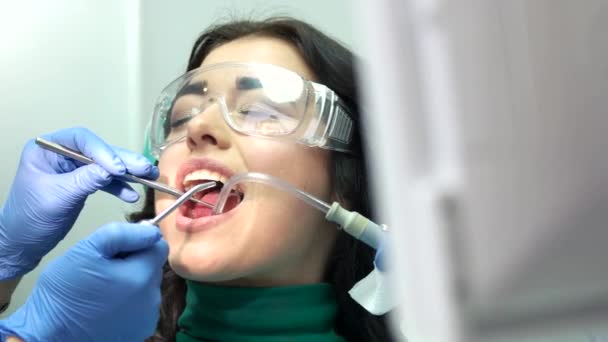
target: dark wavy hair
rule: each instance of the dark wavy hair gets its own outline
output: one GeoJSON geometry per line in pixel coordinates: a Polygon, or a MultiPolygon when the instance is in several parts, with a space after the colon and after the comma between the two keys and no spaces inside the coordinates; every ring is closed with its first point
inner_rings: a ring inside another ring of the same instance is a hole
{"type": "MultiPolygon", "coordinates": [[[[347,203],[350,208],[368,217],[373,217],[368,192],[364,150],[361,149],[361,143],[357,78],[355,72],[355,57],[347,48],[305,22],[287,17],[275,17],[259,21],[249,20],[235,20],[210,27],[199,36],[192,49],[187,70],[198,68],[209,53],[221,45],[246,36],[263,36],[281,39],[295,46],[307,64],[317,77],[316,81],[327,86],[336,92],[346,104],[355,123],[355,155],[332,152],[330,165],[333,190],[342,204],[347,203]]],[[[374,251],[345,233],[341,233],[336,240],[326,268],[323,281],[333,285],[337,295],[338,312],[335,323],[336,332],[349,341],[391,341],[392,338],[387,327],[387,320],[385,316],[372,316],[349,296],[348,291],[358,281],[368,274],[373,268],[374,251]]],[[[160,342],[175,341],[178,326],[177,321],[185,307],[185,297],[186,289],[185,280],[179,276],[166,264],[161,288],[162,298],[160,318],[155,335],[149,338],[148,342],[160,342]]],[[[142,211],[130,214],[127,219],[133,223],[154,216],[154,192],[148,189],[142,211]]]]}

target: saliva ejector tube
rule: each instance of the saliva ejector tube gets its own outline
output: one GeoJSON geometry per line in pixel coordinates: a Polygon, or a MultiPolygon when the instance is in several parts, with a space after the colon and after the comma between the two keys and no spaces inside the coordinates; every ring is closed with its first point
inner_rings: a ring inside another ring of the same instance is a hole
{"type": "Polygon", "coordinates": [[[268,185],[290,193],[308,204],[324,213],[327,220],[338,224],[345,232],[375,249],[379,248],[382,241],[385,237],[388,227],[385,225],[379,225],[357,212],[344,209],[338,202],[334,202],[330,205],[306,192],[301,190],[286,182],[274,177],[261,173],[251,172],[236,175],[230,178],[223,186],[214,208],[213,213],[215,215],[222,213],[229,196],[233,193],[232,190],[236,190],[238,184],[250,182],[268,185]]]}

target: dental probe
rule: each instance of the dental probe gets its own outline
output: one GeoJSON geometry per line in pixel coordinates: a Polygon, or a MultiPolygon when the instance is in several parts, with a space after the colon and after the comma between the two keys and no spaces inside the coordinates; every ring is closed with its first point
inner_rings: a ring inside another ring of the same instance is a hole
{"type": "MultiPolygon", "coordinates": [[[[86,164],[91,164],[96,163],[92,159],[81,154],[71,149],[56,143],[38,137],[34,140],[36,144],[43,148],[73,159],[74,159],[86,164]]],[[[127,173],[119,177],[127,181],[132,182],[139,183],[159,191],[179,197],[185,194],[176,189],[162,183],[145,179],[127,173]]],[[[187,198],[190,200],[210,208],[214,208],[214,205],[194,198],[187,198]]],[[[207,182],[202,184],[208,184],[207,182]]]]}
{"type": "MultiPolygon", "coordinates": [[[[181,196],[174,202],[168,207],[155,217],[149,220],[143,220],[137,223],[144,225],[158,226],[158,223],[176,209],[187,200],[192,198],[191,197],[194,193],[208,189],[216,186],[218,184],[214,181],[210,181],[205,183],[199,184],[193,187],[181,196]]],[[[114,257],[120,258],[124,258],[128,257],[132,253],[126,252],[120,252],[114,257]]]]}
{"type": "Polygon", "coordinates": [[[154,218],[149,220],[144,220],[140,222],[141,224],[156,225],[163,219],[176,209],[187,200],[191,198],[194,194],[200,191],[206,190],[217,186],[217,182],[212,181],[200,184],[193,187],[186,192],[182,195],[174,202],[170,206],[166,208],[154,218]]]}

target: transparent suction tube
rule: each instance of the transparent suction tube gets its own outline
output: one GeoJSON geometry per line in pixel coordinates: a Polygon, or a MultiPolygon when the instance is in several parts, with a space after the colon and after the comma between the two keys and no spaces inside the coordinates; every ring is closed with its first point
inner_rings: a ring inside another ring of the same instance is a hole
{"type": "Polygon", "coordinates": [[[379,225],[360,214],[356,212],[349,211],[341,207],[339,203],[335,202],[331,205],[297,188],[292,185],[277,178],[265,174],[252,172],[235,175],[229,179],[223,187],[217,200],[213,213],[215,215],[223,212],[226,203],[233,190],[238,184],[248,182],[259,183],[269,185],[292,194],[301,200],[324,213],[327,220],[339,224],[344,231],[375,249],[379,247],[386,234],[384,233],[389,229],[384,225],[379,225]]]}
{"type": "Polygon", "coordinates": [[[224,185],[216,203],[213,213],[216,215],[222,212],[232,189],[235,189],[236,185],[240,183],[251,182],[264,184],[272,186],[293,194],[297,197],[303,200],[310,205],[325,213],[327,213],[330,209],[330,205],[303,191],[277,178],[275,178],[266,174],[251,172],[236,175],[230,178],[226,184],[224,185]]]}

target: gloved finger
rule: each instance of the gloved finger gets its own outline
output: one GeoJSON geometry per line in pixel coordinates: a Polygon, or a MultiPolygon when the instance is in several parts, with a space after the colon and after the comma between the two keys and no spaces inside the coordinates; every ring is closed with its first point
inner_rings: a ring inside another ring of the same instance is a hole
{"type": "Polygon", "coordinates": [[[126,182],[114,179],[111,183],[102,188],[101,190],[117,197],[128,203],[133,203],[137,201],[140,197],[138,193],[126,182]]]}
{"type": "Polygon", "coordinates": [[[131,270],[130,274],[139,274],[139,278],[131,278],[136,289],[146,286],[160,287],[162,279],[163,267],[167,259],[169,249],[166,240],[160,239],[151,247],[129,255],[124,258],[123,263],[123,267],[126,267],[131,270]]]}
{"type": "Polygon", "coordinates": [[[89,130],[81,127],[75,127],[57,131],[43,136],[44,138],[80,152],[84,155],[92,159],[106,170],[113,175],[123,175],[126,171],[126,167],[115,151],[99,137],[89,130]]]}
{"type": "Polygon", "coordinates": [[[112,223],[101,227],[96,231],[87,239],[101,255],[107,258],[111,258],[115,256],[119,253],[127,253],[134,252],[148,248],[156,244],[162,237],[158,227],[149,225],[120,223],[112,223]]]}
{"type": "Polygon", "coordinates": [[[72,180],[74,187],[84,192],[85,195],[89,195],[106,186],[112,182],[112,176],[103,168],[99,165],[95,164],[89,164],[91,165],[86,165],[74,170],[70,173],[62,174],[61,176],[72,180]]]}
{"type": "MultiPolygon", "coordinates": [[[[146,263],[148,267],[153,267],[153,269],[157,269],[161,270],[163,266],[167,260],[169,249],[168,244],[165,240],[161,238],[155,243],[153,247],[142,251],[138,253],[141,261],[146,263]]],[[[163,274],[160,270],[159,274],[163,274]]]]}
{"type": "Polygon", "coordinates": [[[142,155],[117,146],[113,146],[113,148],[116,153],[123,162],[127,168],[128,172],[136,176],[143,177],[150,179],[157,179],[159,175],[159,171],[157,167],[151,163],[147,158],[142,155]]]}
{"type": "Polygon", "coordinates": [[[135,264],[138,264],[133,268],[136,270],[146,269],[153,270],[159,270],[158,274],[162,274],[162,268],[167,260],[169,248],[167,243],[164,239],[160,239],[156,241],[152,247],[144,250],[142,250],[129,256],[130,260],[135,264]]]}

